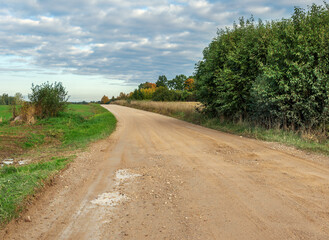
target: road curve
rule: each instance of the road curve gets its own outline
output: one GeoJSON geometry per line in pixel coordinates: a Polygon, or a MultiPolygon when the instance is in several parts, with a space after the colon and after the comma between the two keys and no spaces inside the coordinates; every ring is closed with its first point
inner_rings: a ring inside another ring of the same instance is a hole
{"type": "Polygon", "coordinates": [[[329,239],[329,161],[327,157],[308,154],[278,145],[240,137],[205,128],[157,114],[115,105],[105,105],[118,119],[117,131],[107,139],[93,144],[87,152],[79,154],[78,158],[55,181],[54,186],[49,187],[19,220],[11,223],[0,233],[1,239],[190,239],[329,239]],[[32,222],[24,221],[25,216],[31,216],[32,222]]]}

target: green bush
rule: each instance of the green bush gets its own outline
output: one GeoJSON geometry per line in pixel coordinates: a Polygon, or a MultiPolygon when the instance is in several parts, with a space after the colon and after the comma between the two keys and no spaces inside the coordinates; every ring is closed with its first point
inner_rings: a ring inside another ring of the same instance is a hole
{"type": "Polygon", "coordinates": [[[153,95],[153,96],[152,100],[157,101],[178,101],[180,99],[180,95],[174,90],[170,90],[166,87],[158,87],[155,91],[153,95]]]}
{"type": "Polygon", "coordinates": [[[47,82],[40,85],[32,85],[32,92],[29,96],[29,98],[32,103],[36,108],[36,114],[42,118],[49,117],[57,116],[59,112],[64,111],[67,106],[68,97],[67,94],[68,94],[61,82],[56,82],[53,84],[47,82]]]}
{"type": "Polygon", "coordinates": [[[196,69],[196,87],[197,97],[205,106],[204,111],[209,115],[232,121],[241,121],[246,120],[269,128],[276,126],[280,128],[305,131],[318,130],[325,132],[329,121],[329,5],[319,6],[314,4],[307,10],[296,8],[291,18],[264,23],[260,21],[256,23],[253,18],[246,20],[241,17],[239,25],[234,24],[233,28],[218,31],[217,36],[203,52],[203,60],[198,63],[196,69]]]}

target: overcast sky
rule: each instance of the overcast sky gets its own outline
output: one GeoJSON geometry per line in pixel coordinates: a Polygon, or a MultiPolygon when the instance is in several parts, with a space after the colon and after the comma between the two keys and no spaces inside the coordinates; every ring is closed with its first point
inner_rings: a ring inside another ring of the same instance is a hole
{"type": "Polygon", "coordinates": [[[147,81],[154,82],[159,75],[166,75],[169,79],[179,74],[192,75],[195,63],[202,59],[202,51],[216,35],[216,30],[231,25],[242,16],[249,17],[253,15],[255,19],[270,20],[276,20],[285,17],[290,17],[295,6],[305,7],[313,3],[322,4],[323,1],[281,0],[224,0],[220,1],[208,0],[135,0],[131,1],[117,0],[0,0],[0,94],[20,92],[26,95],[30,90],[32,83],[37,84],[47,81],[61,81],[69,92],[71,101],[86,100],[99,100],[104,94],[110,96],[117,96],[120,91],[128,92],[136,88],[139,83],[147,81]]]}

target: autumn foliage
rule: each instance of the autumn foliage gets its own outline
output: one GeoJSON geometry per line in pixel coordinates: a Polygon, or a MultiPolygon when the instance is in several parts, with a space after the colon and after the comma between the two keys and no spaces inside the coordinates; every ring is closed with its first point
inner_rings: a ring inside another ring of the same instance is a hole
{"type": "Polygon", "coordinates": [[[180,75],[176,75],[172,80],[168,80],[165,75],[160,75],[156,83],[146,82],[140,84],[137,89],[132,92],[128,94],[121,93],[115,100],[142,100],[165,101],[196,101],[194,78],[192,77],[187,77],[181,73],[180,75]]]}
{"type": "Polygon", "coordinates": [[[104,95],[101,100],[101,103],[104,104],[108,103],[110,100],[111,99],[107,98],[109,97],[104,95]]]}
{"type": "Polygon", "coordinates": [[[184,89],[188,91],[193,91],[195,88],[194,80],[193,78],[189,78],[185,80],[184,85],[184,89]]]}
{"type": "Polygon", "coordinates": [[[155,89],[156,88],[156,84],[154,83],[147,82],[143,83],[139,85],[139,89],[155,89]]]}

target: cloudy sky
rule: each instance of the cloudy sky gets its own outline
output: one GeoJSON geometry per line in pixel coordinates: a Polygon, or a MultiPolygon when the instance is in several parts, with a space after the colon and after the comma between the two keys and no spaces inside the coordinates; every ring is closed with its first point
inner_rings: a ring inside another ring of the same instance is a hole
{"type": "Polygon", "coordinates": [[[178,74],[192,75],[195,63],[202,58],[202,51],[216,34],[216,30],[230,25],[240,17],[253,15],[255,19],[267,20],[288,17],[292,14],[294,6],[305,7],[313,3],[321,4],[323,1],[293,0],[243,0],[128,0],[0,0],[0,94],[20,92],[25,95],[29,93],[32,83],[37,84],[47,81],[61,81],[69,92],[71,101],[88,100],[99,100],[102,95],[117,96],[120,91],[128,92],[136,88],[139,83],[147,81],[154,82],[159,75],[166,75],[169,79],[178,74]]]}

